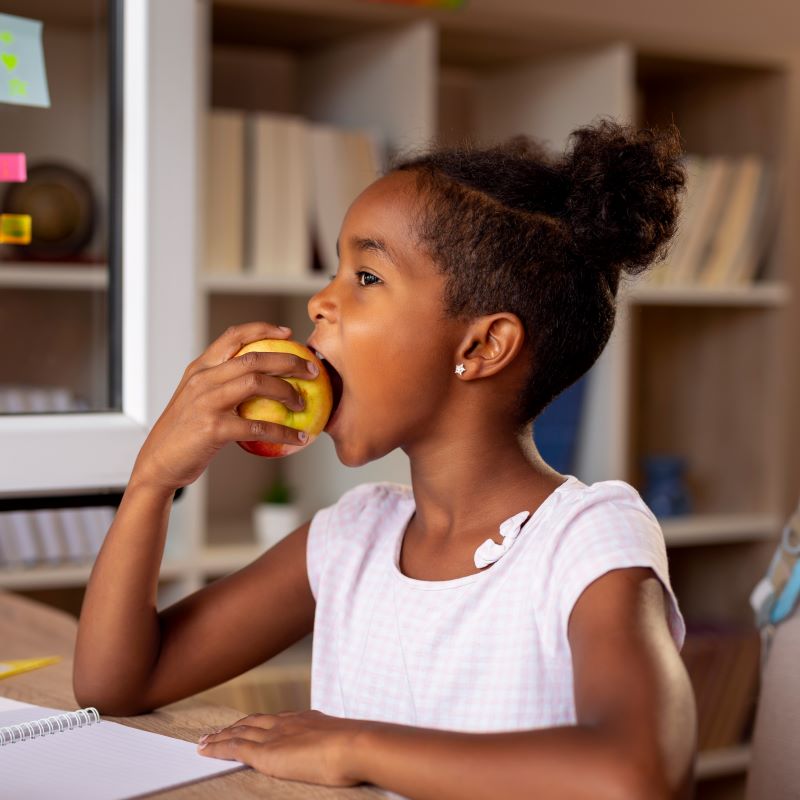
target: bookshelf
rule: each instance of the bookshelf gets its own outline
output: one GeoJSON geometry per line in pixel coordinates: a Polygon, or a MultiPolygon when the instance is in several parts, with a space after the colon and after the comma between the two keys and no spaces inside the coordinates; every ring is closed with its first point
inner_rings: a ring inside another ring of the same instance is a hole
{"type": "MultiPolygon", "coordinates": [[[[798,124],[800,62],[771,52],[734,48],[710,39],[706,50],[676,34],[648,32],[645,10],[630,2],[630,24],[623,29],[591,33],[553,15],[536,34],[536,20],[516,26],[513,15],[498,18],[486,32],[469,16],[344,0],[217,2],[206,5],[205,31],[198,43],[198,78],[201,88],[197,140],[204,148],[206,114],[213,109],[298,115],[315,123],[376,130],[389,153],[439,139],[453,143],[466,135],[487,140],[524,131],[560,147],[569,131],[602,113],[646,125],[676,121],[689,151],[705,156],[759,154],[783,176],[791,175],[798,124]]],[[[693,515],[663,522],[676,590],[687,618],[741,624],[751,621],[746,597],[764,569],[782,521],[796,502],[791,476],[800,474],[797,452],[790,452],[793,407],[798,405],[797,375],[786,370],[796,355],[800,249],[792,233],[799,186],[786,177],[776,189],[780,204],[767,258],[757,280],[746,286],[650,286],[642,281],[621,286],[616,330],[591,375],[575,473],[586,482],[620,477],[641,489],[641,457],[658,449],[675,449],[689,457],[693,515]]],[[[281,464],[251,457],[235,447],[224,449],[173,510],[159,602],[166,603],[250,562],[257,554],[249,513],[263,488],[280,469],[299,492],[298,502],[307,515],[335,500],[343,490],[366,480],[408,480],[403,456],[397,454],[354,471],[341,467],[326,436],[281,464]]],[[[255,318],[291,324],[298,339],[310,333],[306,301],[328,281],[321,275],[287,277],[215,272],[200,253],[197,264],[195,353],[231,324],[255,318]]],[[[246,684],[308,680],[310,642],[306,639],[266,665],[214,691],[225,703],[254,702],[246,684]]],[[[91,269],[56,267],[23,274],[7,263],[0,272],[0,286],[101,289],[91,269]]],[[[750,752],[743,741],[699,757],[700,797],[726,796],[712,789],[716,781],[742,778],[750,752]]],[[[83,586],[88,566],[0,572],[0,585],[17,590],[83,586]]]]}
{"type": "MultiPolygon", "coordinates": [[[[757,59],[681,54],[680,43],[656,53],[631,38],[591,42],[570,40],[567,29],[547,41],[523,43],[510,28],[493,43],[450,25],[445,15],[366,12],[359,3],[306,3],[295,15],[280,2],[247,9],[223,2],[214,5],[210,55],[210,106],[304,114],[309,119],[349,127],[378,124],[390,150],[421,145],[436,136],[451,144],[466,136],[487,140],[523,131],[560,146],[569,131],[600,113],[648,125],[675,119],[691,152],[711,156],[755,152],[776,165],[785,157],[787,66],[757,59]],[[239,97],[243,69],[274,76],[269,95],[239,97]],[[400,52],[415,53],[413,69],[398,62],[400,52]],[[348,69],[370,79],[343,81],[348,69]],[[385,108],[385,97],[393,98],[394,115],[385,108]]],[[[585,482],[620,477],[641,488],[640,460],[644,454],[668,445],[689,456],[695,510],[690,517],[663,521],[682,606],[687,614],[747,623],[746,595],[759,574],[788,507],[781,436],[787,413],[781,404],[781,359],[787,340],[785,318],[797,299],[789,278],[791,258],[783,223],[775,231],[769,257],[756,281],[746,286],[653,286],[640,282],[622,286],[617,329],[592,374],[576,472],[585,482]],[[737,388],[756,384],[759,390],[737,398],[737,388]]],[[[233,552],[246,553],[251,534],[245,508],[276,468],[286,468],[288,477],[326,475],[326,488],[300,492],[307,512],[335,500],[342,489],[366,479],[403,479],[402,463],[372,465],[359,471],[342,470],[322,441],[285,465],[248,463],[237,453],[212,465],[200,482],[195,500],[202,503],[207,539],[220,555],[228,539],[233,552]]],[[[304,302],[326,282],[322,276],[281,280],[259,276],[200,274],[208,339],[236,320],[274,313],[292,324],[298,337],[309,331],[304,302]]],[[[746,742],[699,756],[697,775],[705,789],[746,771],[750,752],[746,742]]],[[[228,687],[230,702],[248,695],[254,674],[228,687]]],[[[299,676],[307,667],[302,646],[295,651],[299,676]]]]}

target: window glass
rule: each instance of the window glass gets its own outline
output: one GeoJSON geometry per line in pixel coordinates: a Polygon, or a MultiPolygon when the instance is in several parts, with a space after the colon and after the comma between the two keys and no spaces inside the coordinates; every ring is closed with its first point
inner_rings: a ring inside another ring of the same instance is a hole
{"type": "Polygon", "coordinates": [[[118,213],[120,149],[119,49],[116,45],[117,0],[0,0],[0,285],[0,414],[105,411],[121,410],[120,274],[118,213]]]}

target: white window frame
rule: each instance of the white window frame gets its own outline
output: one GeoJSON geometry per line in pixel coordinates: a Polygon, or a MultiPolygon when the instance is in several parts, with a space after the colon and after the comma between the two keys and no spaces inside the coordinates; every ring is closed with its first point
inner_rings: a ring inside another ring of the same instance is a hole
{"type": "Polygon", "coordinates": [[[126,0],[123,5],[122,284],[122,413],[50,414],[0,417],[0,497],[66,493],[124,488],[143,440],[169,400],[187,364],[193,359],[199,294],[195,278],[198,114],[200,109],[199,37],[204,34],[202,9],[197,0],[126,0]]]}

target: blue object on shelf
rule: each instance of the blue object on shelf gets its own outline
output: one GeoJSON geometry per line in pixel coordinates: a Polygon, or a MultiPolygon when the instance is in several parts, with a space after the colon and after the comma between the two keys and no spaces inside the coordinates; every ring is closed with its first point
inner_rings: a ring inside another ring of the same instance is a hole
{"type": "Polygon", "coordinates": [[[581,378],[558,395],[540,414],[536,419],[533,426],[533,438],[540,455],[549,466],[563,474],[574,474],[576,447],[589,373],[585,373],[581,378]]]}
{"type": "Polygon", "coordinates": [[[651,455],[643,458],[642,463],[645,474],[645,488],[642,496],[645,502],[656,516],[662,518],[680,516],[691,513],[691,502],[685,482],[686,460],[682,457],[671,455],[651,455]]]}

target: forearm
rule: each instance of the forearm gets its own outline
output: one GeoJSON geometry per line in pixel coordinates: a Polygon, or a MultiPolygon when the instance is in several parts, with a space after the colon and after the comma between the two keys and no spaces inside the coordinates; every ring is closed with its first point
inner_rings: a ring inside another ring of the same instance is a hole
{"type": "Polygon", "coordinates": [[[549,800],[575,800],[586,798],[593,800],[659,800],[671,797],[657,771],[615,739],[597,729],[584,726],[489,734],[457,733],[383,723],[368,723],[351,753],[353,779],[381,786],[415,800],[494,800],[499,797],[509,800],[545,797],[549,800]]]}
{"type": "Polygon", "coordinates": [[[101,706],[108,713],[131,713],[126,706],[136,698],[151,672],[158,656],[160,640],[157,606],[157,586],[173,492],[141,484],[133,475],[93,567],[83,603],[75,651],[73,685],[79,703],[101,706]]]}

